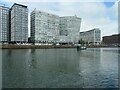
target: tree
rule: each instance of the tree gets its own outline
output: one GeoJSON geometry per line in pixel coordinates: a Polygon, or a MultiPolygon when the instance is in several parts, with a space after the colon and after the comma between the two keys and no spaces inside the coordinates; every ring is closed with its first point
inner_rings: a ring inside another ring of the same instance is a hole
{"type": "Polygon", "coordinates": [[[82,37],[78,42],[78,44],[84,45],[85,43],[86,42],[82,40],[82,37]]]}

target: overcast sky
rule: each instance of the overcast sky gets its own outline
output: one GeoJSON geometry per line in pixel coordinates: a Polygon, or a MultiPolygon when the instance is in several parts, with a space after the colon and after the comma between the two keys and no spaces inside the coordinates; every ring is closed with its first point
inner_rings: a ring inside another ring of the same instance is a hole
{"type": "MultiPolygon", "coordinates": [[[[17,3],[25,5],[27,5],[29,10],[29,14],[30,16],[30,12],[34,10],[35,7],[38,11],[39,10],[55,14],[61,16],[70,16],[77,15],[77,16],[82,18],[81,26],[80,31],[87,31],[94,28],[100,28],[101,30],[102,36],[110,35],[119,33],[118,32],[118,1],[116,0],[84,0],[84,3],[83,0],[0,0],[0,5],[2,5],[4,4],[9,7],[13,5],[13,3],[17,3]]],[[[30,22],[30,19],[29,20],[30,22]]]]}

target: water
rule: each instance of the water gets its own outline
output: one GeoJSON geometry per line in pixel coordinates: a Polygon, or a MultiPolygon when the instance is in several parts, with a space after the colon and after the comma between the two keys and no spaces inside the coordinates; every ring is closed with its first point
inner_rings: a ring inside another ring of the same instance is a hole
{"type": "Polygon", "coordinates": [[[2,87],[5,88],[12,88],[10,87],[19,88],[69,88],[67,87],[76,88],[118,88],[118,58],[120,57],[120,53],[118,48],[100,48],[92,49],[89,48],[86,50],[77,51],[76,49],[12,49],[10,50],[6,49],[2,50],[2,87]]]}

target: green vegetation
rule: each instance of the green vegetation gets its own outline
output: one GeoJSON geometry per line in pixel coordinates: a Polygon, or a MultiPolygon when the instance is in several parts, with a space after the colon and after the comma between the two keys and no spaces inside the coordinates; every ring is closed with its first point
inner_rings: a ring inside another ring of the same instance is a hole
{"type": "Polygon", "coordinates": [[[85,43],[85,41],[81,39],[78,41],[78,44],[81,44],[83,46],[85,43]]]}

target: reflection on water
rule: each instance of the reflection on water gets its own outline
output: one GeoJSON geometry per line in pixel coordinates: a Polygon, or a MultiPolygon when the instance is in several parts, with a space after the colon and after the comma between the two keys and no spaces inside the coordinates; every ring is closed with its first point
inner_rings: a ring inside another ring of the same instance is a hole
{"type": "Polygon", "coordinates": [[[0,48],[0,89],[2,89],[2,50],[0,48]]]}
{"type": "Polygon", "coordinates": [[[18,49],[8,50],[6,49],[2,51],[3,69],[3,87],[8,87],[6,88],[13,87],[19,88],[21,87],[25,88],[27,87],[31,88],[50,87],[67,87],[86,88],[117,88],[118,86],[118,57],[119,57],[118,50],[117,48],[110,49],[104,48],[104,49],[97,48],[95,49],[90,49],[79,51],[75,49],[18,49]]]}

